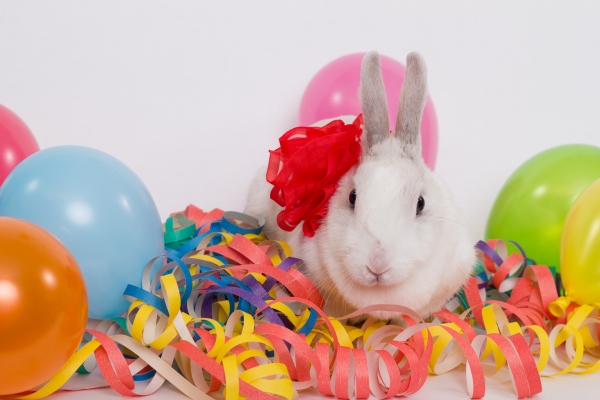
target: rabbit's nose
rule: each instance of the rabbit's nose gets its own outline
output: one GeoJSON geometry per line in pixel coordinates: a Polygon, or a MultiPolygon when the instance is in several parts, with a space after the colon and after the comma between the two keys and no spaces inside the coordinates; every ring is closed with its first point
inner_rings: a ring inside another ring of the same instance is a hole
{"type": "Polygon", "coordinates": [[[381,275],[386,272],[391,268],[389,264],[386,259],[385,255],[381,252],[375,255],[375,256],[371,258],[369,265],[367,265],[368,270],[375,275],[381,275]]]}

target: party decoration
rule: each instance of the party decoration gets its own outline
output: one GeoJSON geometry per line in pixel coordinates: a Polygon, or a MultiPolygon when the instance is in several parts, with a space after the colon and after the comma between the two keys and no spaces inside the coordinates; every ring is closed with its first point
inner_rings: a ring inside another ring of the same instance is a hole
{"type": "Polygon", "coordinates": [[[361,152],[360,141],[363,121],[361,113],[352,124],[345,124],[340,120],[333,121],[321,128],[311,127],[301,127],[290,130],[280,138],[280,148],[270,152],[270,156],[266,180],[274,186],[269,197],[285,209],[278,214],[277,221],[280,228],[286,231],[293,231],[303,221],[303,234],[312,238],[327,213],[329,200],[337,189],[340,178],[357,162],[361,152]]]}
{"type": "Polygon", "coordinates": [[[151,258],[161,254],[164,249],[160,218],[152,198],[144,185],[131,169],[115,158],[101,151],[79,146],[60,146],[43,150],[29,157],[16,167],[0,189],[0,215],[24,219],[35,223],[48,230],[60,239],[74,255],[82,270],[88,287],[89,305],[89,317],[101,319],[120,316],[127,308],[128,302],[120,296],[128,284],[140,284],[139,270],[151,258]]]}
{"type": "Polygon", "coordinates": [[[91,372],[95,362],[109,385],[123,396],[152,394],[167,380],[192,399],[212,399],[211,393],[222,390],[224,399],[296,399],[303,390],[314,387],[322,394],[342,399],[386,398],[417,393],[426,382],[428,373],[441,374],[466,364],[465,390],[472,399],[485,396],[485,377],[507,366],[517,398],[533,396],[543,390],[541,376],[557,376],[568,373],[587,374],[600,370],[598,346],[598,310],[588,305],[581,306],[561,320],[550,319],[547,304],[557,297],[555,283],[550,268],[534,264],[524,253],[507,254],[505,242],[496,239],[476,244],[481,270],[464,286],[461,315],[442,310],[429,316],[421,316],[408,308],[392,305],[374,305],[339,318],[327,317],[322,310],[325,302],[314,285],[296,269],[303,261],[292,257],[292,249],[285,243],[268,240],[260,233],[264,222],[240,213],[214,210],[207,214],[190,205],[185,212],[172,215],[165,224],[166,255],[152,260],[145,266],[141,287],[129,285],[124,294],[132,303],[125,317],[103,321],[97,329],[87,331],[95,338],[80,349],[44,387],[21,398],[36,399],[52,393],[63,385],[78,368],[81,373],[91,372]],[[369,318],[359,327],[347,324],[346,320],[375,310],[395,311],[405,322],[404,328],[369,318]],[[480,324],[485,333],[477,333],[472,324],[480,324]],[[148,381],[147,385],[135,388],[134,381],[148,381]],[[490,355],[494,356],[494,365],[483,363],[490,355]],[[495,300],[494,296],[509,296],[507,301],[495,300]],[[558,346],[564,346],[565,352],[556,352],[558,346]],[[118,344],[128,349],[121,353],[118,344]]]}
{"type": "Polygon", "coordinates": [[[0,217],[0,396],[25,391],[43,383],[59,370],[77,349],[85,330],[87,315],[87,295],[83,276],[74,257],[62,243],[46,230],[30,222],[6,217],[0,217]]]}
{"type": "MultiPolygon", "coordinates": [[[[299,126],[309,126],[321,120],[348,115],[356,116],[362,113],[358,94],[360,82],[360,71],[363,58],[366,53],[357,53],[344,56],[334,60],[317,72],[308,85],[302,97],[299,113],[299,126]]],[[[404,79],[406,67],[401,63],[389,57],[381,55],[380,60],[384,83],[386,91],[391,130],[394,130],[402,83],[404,79]]],[[[430,169],[434,170],[436,161],[438,144],[438,127],[436,114],[431,98],[428,96],[421,122],[422,150],[423,159],[430,169]]]]}
{"type": "Polygon", "coordinates": [[[39,146],[35,138],[25,123],[19,117],[6,107],[0,105],[0,186],[14,167],[19,163],[33,153],[39,151],[39,146]]]}
{"type": "Polygon", "coordinates": [[[485,238],[507,238],[518,242],[527,250],[530,257],[539,263],[556,267],[560,273],[560,239],[565,218],[569,209],[579,194],[600,176],[600,148],[593,146],[576,144],[555,147],[538,154],[521,165],[507,180],[497,197],[490,213],[485,232],[485,238]]]}
{"type": "Polygon", "coordinates": [[[600,179],[593,183],[581,193],[569,211],[564,224],[561,241],[561,276],[563,285],[565,289],[565,297],[550,310],[557,316],[562,316],[571,301],[581,304],[600,303],[600,179]]]}

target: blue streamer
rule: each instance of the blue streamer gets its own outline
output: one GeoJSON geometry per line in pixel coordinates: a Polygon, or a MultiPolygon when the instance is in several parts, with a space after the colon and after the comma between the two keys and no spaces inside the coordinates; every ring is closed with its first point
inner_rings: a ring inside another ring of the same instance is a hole
{"type": "Polygon", "coordinates": [[[164,299],[161,298],[153,294],[138,287],[128,284],[123,295],[125,296],[129,296],[142,301],[147,304],[153,307],[164,314],[169,315],[164,299]]]}
{"type": "Polygon", "coordinates": [[[311,307],[309,317],[305,323],[302,327],[297,333],[300,334],[308,335],[314,329],[317,319],[318,316],[316,310],[311,307]]]}

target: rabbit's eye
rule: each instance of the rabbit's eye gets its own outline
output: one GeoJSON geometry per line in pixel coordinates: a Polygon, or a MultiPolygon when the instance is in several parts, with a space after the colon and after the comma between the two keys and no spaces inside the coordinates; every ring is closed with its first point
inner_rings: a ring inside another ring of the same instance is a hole
{"type": "Polygon", "coordinates": [[[423,210],[425,205],[425,201],[423,197],[421,196],[420,196],[417,203],[417,209],[416,213],[417,215],[421,214],[422,210],[423,210]]]}
{"type": "Polygon", "coordinates": [[[350,194],[349,196],[349,200],[352,206],[354,207],[356,199],[356,191],[357,190],[353,189],[350,194]]]}

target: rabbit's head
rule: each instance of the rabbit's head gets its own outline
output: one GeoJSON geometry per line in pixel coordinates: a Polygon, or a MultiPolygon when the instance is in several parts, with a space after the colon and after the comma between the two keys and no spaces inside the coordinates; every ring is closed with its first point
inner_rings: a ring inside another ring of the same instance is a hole
{"type": "MultiPolygon", "coordinates": [[[[364,58],[361,71],[360,98],[364,121],[362,140],[362,154],[358,164],[340,179],[338,189],[331,199],[327,216],[314,238],[307,238],[303,251],[309,258],[320,261],[307,263],[309,277],[316,282],[329,302],[338,301],[340,305],[334,312],[339,315],[352,309],[377,304],[393,304],[404,305],[422,313],[437,311],[460,287],[468,277],[474,263],[474,251],[468,230],[449,191],[441,180],[425,164],[422,158],[420,126],[427,95],[426,66],[421,55],[413,53],[408,54],[405,78],[402,86],[395,131],[390,133],[387,102],[378,53],[370,52],[364,58]]],[[[374,316],[384,319],[394,317],[389,312],[377,312],[374,316]]]]}

